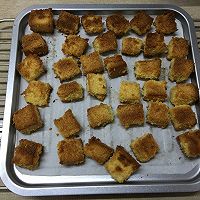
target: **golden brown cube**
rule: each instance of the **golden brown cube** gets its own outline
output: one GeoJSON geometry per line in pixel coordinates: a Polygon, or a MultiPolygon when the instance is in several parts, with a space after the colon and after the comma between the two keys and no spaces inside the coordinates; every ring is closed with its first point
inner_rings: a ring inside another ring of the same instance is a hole
{"type": "Polygon", "coordinates": [[[173,33],[177,30],[177,26],[175,20],[175,13],[172,11],[167,11],[162,14],[163,15],[158,15],[155,20],[154,24],[156,28],[156,32],[165,34],[166,35],[173,33]]]}
{"type": "Polygon", "coordinates": [[[27,57],[30,54],[37,54],[39,56],[43,56],[47,54],[48,54],[48,47],[46,42],[43,38],[39,33],[31,33],[33,34],[24,35],[22,38],[22,50],[27,57]]]}
{"type": "Polygon", "coordinates": [[[123,15],[119,14],[113,14],[115,15],[108,16],[106,20],[106,25],[108,29],[109,30],[114,32],[117,37],[121,37],[122,36],[128,32],[130,28],[129,22],[123,15]]]}
{"type": "Polygon", "coordinates": [[[106,52],[113,51],[117,50],[117,40],[115,35],[112,31],[108,31],[104,33],[97,36],[93,42],[93,46],[95,50],[96,51],[100,53],[101,54],[106,52]]]}
{"type": "Polygon", "coordinates": [[[50,96],[50,94],[52,90],[52,88],[49,83],[45,83],[40,81],[31,81],[28,86],[22,94],[23,94],[26,102],[34,105],[41,106],[47,106],[49,102],[50,96]]]}
{"type": "Polygon", "coordinates": [[[100,139],[93,136],[93,137],[89,139],[89,141],[84,147],[84,152],[86,156],[94,160],[100,164],[103,165],[112,155],[114,151],[112,148],[107,145],[103,143],[102,143],[100,139]]]}
{"type": "Polygon", "coordinates": [[[166,88],[166,82],[164,81],[157,81],[153,80],[149,80],[145,82],[143,88],[143,99],[147,101],[152,101],[150,100],[156,101],[160,101],[164,102],[165,101],[167,97],[166,88]]]}
{"type": "Polygon", "coordinates": [[[185,58],[173,58],[171,61],[169,72],[169,79],[178,83],[185,81],[186,81],[194,70],[194,65],[193,61],[185,58]]]}
{"type": "Polygon", "coordinates": [[[98,52],[94,52],[92,53],[91,53],[87,55],[83,55],[80,57],[80,61],[82,65],[83,73],[85,75],[89,73],[102,73],[104,70],[103,63],[101,58],[98,52]]]}
{"type": "Polygon", "coordinates": [[[189,131],[184,133],[176,137],[177,141],[179,144],[182,151],[185,155],[186,156],[190,158],[195,158],[200,156],[200,130],[191,130],[189,131]]]}
{"type": "Polygon", "coordinates": [[[95,15],[91,14],[87,15],[82,16],[81,21],[84,29],[87,34],[94,34],[103,32],[103,28],[102,17],[100,16],[95,15]]]}
{"type": "Polygon", "coordinates": [[[181,105],[170,109],[170,117],[173,125],[176,131],[178,131],[192,128],[193,127],[196,125],[197,121],[195,113],[194,113],[189,105],[181,105]]]}
{"type": "Polygon", "coordinates": [[[106,126],[108,124],[113,122],[114,120],[114,118],[111,106],[106,104],[101,103],[100,105],[97,105],[88,109],[87,110],[87,114],[88,120],[90,127],[95,128],[101,127],[102,126],[106,126]]]}
{"type": "Polygon", "coordinates": [[[13,114],[13,124],[14,124],[16,129],[22,133],[26,134],[30,134],[33,132],[34,132],[42,127],[43,127],[43,122],[40,116],[40,113],[37,107],[33,105],[30,104],[20,109],[13,114]]]}
{"type": "Polygon", "coordinates": [[[78,32],[80,24],[80,19],[79,17],[75,15],[65,11],[61,11],[59,15],[59,17],[56,23],[56,28],[61,32],[67,34],[76,34],[78,32]]]}
{"type": "Polygon", "coordinates": [[[43,150],[43,148],[42,144],[27,140],[28,139],[22,139],[19,141],[19,145],[16,147],[15,148],[14,152],[14,156],[12,160],[12,162],[16,165],[20,167],[29,169],[30,170],[34,170],[38,168],[40,162],[40,158],[42,154],[43,150]]]}
{"type": "Polygon", "coordinates": [[[29,15],[28,22],[29,25],[31,30],[34,32],[41,33],[52,33],[54,30],[54,22],[52,10],[51,8],[48,9],[32,10],[29,15]]]}
{"type": "Polygon", "coordinates": [[[67,139],[60,141],[57,145],[57,151],[59,159],[59,163],[63,165],[71,166],[72,165],[79,165],[83,163],[84,163],[85,159],[83,148],[83,144],[81,139],[67,139]]]}
{"type": "Polygon", "coordinates": [[[153,22],[153,18],[148,15],[145,11],[139,11],[130,22],[131,29],[136,33],[139,35],[142,35],[148,32],[151,28],[151,26],[153,22]]]}
{"type": "Polygon", "coordinates": [[[66,58],[60,59],[59,61],[53,64],[53,68],[54,72],[56,75],[60,80],[61,81],[70,80],[77,76],[81,74],[81,71],[76,60],[72,57],[68,57],[66,58]]]}
{"type": "Polygon", "coordinates": [[[139,169],[140,165],[122,146],[117,146],[115,151],[113,155],[105,164],[105,168],[112,177],[114,179],[118,182],[121,183],[125,182],[129,177],[139,169]]]}
{"type": "Polygon", "coordinates": [[[83,89],[82,85],[76,82],[77,81],[71,81],[73,82],[62,84],[58,87],[58,89],[57,94],[62,102],[66,103],[71,102],[79,101],[79,100],[83,99],[84,94],[83,93],[83,89]]]}
{"type": "Polygon", "coordinates": [[[73,35],[68,35],[66,38],[66,39],[63,45],[62,46],[62,51],[65,55],[69,56],[69,55],[77,57],[80,57],[85,51],[88,46],[88,40],[80,37],[81,36],[73,35]]]}
{"type": "Polygon", "coordinates": [[[179,37],[172,37],[172,38],[169,43],[168,46],[168,50],[167,59],[170,60],[174,58],[186,58],[184,57],[188,56],[189,52],[189,45],[187,40],[183,38],[179,37]]]}
{"type": "Polygon", "coordinates": [[[162,54],[166,52],[166,44],[164,42],[164,35],[162,34],[160,34],[156,32],[154,33],[148,33],[146,36],[144,47],[144,56],[148,57],[157,56],[162,54]]]}
{"type": "Polygon", "coordinates": [[[149,124],[160,127],[161,128],[166,128],[168,125],[170,121],[169,110],[168,106],[165,104],[161,102],[149,102],[147,113],[147,120],[146,120],[149,124]]]}
{"type": "Polygon", "coordinates": [[[133,126],[140,126],[144,124],[144,116],[143,105],[140,103],[136,103],[134,104],[130,104],[118,105],[117,110],[117,115],[122,126],[124,126],[126,129],[133,126]]]}
{"type": "Polygon", "coordinates": [[[120,84],[119,95],[119,99],[121,103],[135,103],[135,102],[139,103],[140,101],[140,85],[138,83],[134,82],[126,81],[122,81],[120,84]]]}
{"type": "Polygon", "coordinates": [[[65,114],[58,119],[56,119],[55,118],[54,123],[58,130],[61,135],[65,138],[66,138],[77,135],[80,132],[81,128],[80,124],[79,123],[76,119],[71,110],[72,109],[69,109],[64,113],[65,114]]]}
{"type": "Polygon", "coordinates": [[[25,80],[29,82],[30,81],[37,80],[40,76],[46,72],[46,69],[45,69],[42,61],[38,55],[34,54],[34,55],[31,54],[26,57],[26,58],[22,60],[22,62],[18,64],[17,69],[20,74],[25,80]]]}
{"type": "Polygon", "coordinates": [[[129,37],[125,37],[127,38],[123,38],[122,41],[122,51],[120,51],[124,54],[132,56],[136,56],[140,54],[142,50],[143,46],[143,41],[141,39],[129,37]]]}
{"type": "Polygon", "coordinates": [[[199,98],[199,95],[197,86],[192,83],[183,83],[181,84],[177,84],[177,85],[172,87],[170,91],[170,100],[172,104],[176,106],[179,105],[191,105],[195,103],[199,98]]]}
{"type": "Polygon", "coordinates": [[[108,57],[104,59],[104,63],[107,70],[110,78],[115,78],[126,75],[128,73],[127,70],[127,65],[125,61],[123,59],[121,55],[113,55],[115,56],[108,57]]]}
{"type": "Polygon", "coordinates": [[[155,156],[158,152],[159,151],[159,147],[157,143],[152,134],[148,133],[146,133],[140,137],[135,139],[136,140],[132,140],[130,146],[134,154],[138,161],[142,162],[146,162],[155,157],[155,156]]]}
{"type": "Polygon", "coordinates": [[[95,97],[101,101],[103,101],[105,99],[107,92],[106,80],[105,79],[103,75],[101,74],[95,74],[91,73],[87,75],[87,87],[88,93],[95,97]]]}
{"type": "Polygon", "coordinates": [[[135,67],[134,69],[135,75],[137,79],[146,80],[150,79],[157,80],[159,79],[161,72],[161,59],[157,58],[153,59],[145,60],[140,60],[135,62],[135,67]]]}

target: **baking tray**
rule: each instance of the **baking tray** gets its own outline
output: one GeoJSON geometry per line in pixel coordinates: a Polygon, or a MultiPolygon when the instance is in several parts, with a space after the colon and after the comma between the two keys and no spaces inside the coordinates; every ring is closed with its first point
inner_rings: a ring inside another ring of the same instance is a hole
{"type": "MultiPolygon", "coordinates": [[[[115,116],[115,123],[97,130],[91,129],[88,125],[86,114],[86,108],[101,103],[88,95],[86,91],[84,101],[74,103],[66,104],[61,103],[56,94],[57,89],[60,84],[59,80],[55,79],[52,69],[53,63],[64,57],[61,51],[61,46],[64,41],[64,35],[55,31],[53,36],[43,35],[48,44],[50,52],[47,56],[42,57],[44,63],[48,71],[40,80],[50,83],[54,89],[52,93],[50,102],[48,107],[40,109],[42,118],[45,122],[45,127],[39,131],[31,135],[24,135],[15,130],[12,124],[12,113],[26,104],[21,94],[28,85],[19,75],[16,69],[16,64],[22,60],[23,56],[20,45],[21,38],[24,34],[31,33],[27,24],[28,14],[32,9],[37,9],[52,8],[56,20],[60,10],[68,10],[77,15],[81,16],[91,11],[98,15],[102,16],[104,22],[108,15],[118,12],[122,13],[126,18],[130,20],[138,10],[145,10],[153,17],[163,12],[163,10],[171,10],[175,11],[178,30],[173,36],[181,36],[186,38],[190,42],[191,48],[189,56],[195,62],[195,71],[190,81],[194,82],[199,87],[199,79],[200,69],[196,66],[200,66],[200,60],[193,22],[192,18],[182,9],[173,5],[150,5],[146,4],[134,5],[113,4],[109,5],[79,5],[53,5],[50,4],[46,5],[33,6],[25,9],[17,16],[14,22],[10,58],[7,89],[1,147],[1,160],[0,171],[1,177],[5,185],[13,192],[21,195],[30,196],[59,195],[107,194],[130,193],[184,192],[200,191],[200,159],[190,160],[184,157],[175,139],[180,132],[175,131],[171,124],[167,129],[162,129],[153,127],[145,123],[145,127],[136,127],[126,130],[120,126],[118,119],[115,116]],[[114,148],[119,144],[123,146],[131,153],[129,146],[131,140],[139,136],[145,132],[151,132],[154,136],[160,147],[160,151],[156,156],[156,158],[147,163],[142,164],[142,166],[125,184],[117,184],[108,174],[103,167],[96,164],[93,160],[87,159],[84,165],[72,167],[67,167],[59,165],[56,149],[56,144],[63,139],[61,135],[57,136],[57,131],[53,124],[53,119],[60,117],[67,108],[71,108],[75,114],[84,130],[79,134],[85,144],[92,135],[100,138],[101,140],[114,148]],[[31,171],[17,167],[12,164],[12,159],[14,148],[18,143],[21,138],[24,138],[42,143],[44,146],[44,154],[42,157],[40,166],[38,170],[31,171]]],[[[123,56],[128,65],[128,75],[120,78],[109,80],[107,73],[104,73],[108,84],[108,94],[104,102],[112,105],[114,112],[119,103],[118,100],[118,91],[120,80],[135,80],[133,73],[133,65],[135,61],[143,59],[143,53],[139,57],[133,57],[123,56]]],[[[161,80],[167,80],[167,75],[169,66],[169,62],[162,56],[162,71],[161,80]]],[[[94,51],[91,44],[96,36],[88,37],[81,26],[79,34],[85,38],[89,38],[89,46],[87,53],[94,51]]],[[[192,107],[197,116],[198,123],[194,128],[199,128],[199,104],[192,107]]],[[[85,87],[85,76],[75,79],[85,87]]],[[[164,38],[167,45],[172,36],[168,36],[164,38]]],[[[169,88],[175,84],[168,81],[168,95],[169,93],[169,88]]],[[[146,114],[146,109],[147,103],[143,101],[143,106],[146,114]]],[[[132,37],[139,37],[133,33],[129,32],[132,37]]],[[[119,49],[121,49],[121,40],[118,40],[119,49]]],[[[143,81],[138,81],[141,88],[143,85],[143,81]]],[[[171,107],[168,99],[167,104],[171,107]]]]}

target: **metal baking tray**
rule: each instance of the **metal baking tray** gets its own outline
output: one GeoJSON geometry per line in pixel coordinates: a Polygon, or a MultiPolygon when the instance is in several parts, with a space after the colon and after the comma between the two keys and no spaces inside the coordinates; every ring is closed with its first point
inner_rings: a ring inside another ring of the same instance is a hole
{"type": "MultiPolygon", "coordinates": [[[[190,160],[184,157],[175,139],[180,132],[176,132],[171,124],[166,129],[162,129],[150,126],[146,122],[144,127],[136,127],[126,130],[120,126],[119,121],[115,116],[115,123],[97,130],[91,129],[88,125],[86,113],[86,108],[101,103],[85,92],[84,100],[76,103],[65,104],[60,102],[56,94],[57,89],[60,84],[59,80],[55,79],[52,68],[52,64],[64,56],[61,50],[61,46],[65,39],[64,35],[56,31],[53,35],[43,35],[48,44],[50,52],[47,56],[42,57],[44,63],[48,71],[40,80],[50,83],[54,89],[51,96],[51,100],[48,107],[40,109],[41,115],[45,123],[45,127],[39,131],[30,135],[24,135],[15,130],[12,124],[12,113],[26,104],[21,94],[27,86],[27,82],[20,77],[16,69],[16,65],[22,60],[23,56],[20,45],[21,38],[24,34],[31,33],[27,23],[28,13],[33,9],[37,9],[52,8],[55,18],[57,18],[60,10],[68,10],[77,15],[81,16],[91,11],[96,14],[102,16],[104,23],[107,16],[120,11],[126,18],[130,20],[138,10],[145,10],[153,17],[163,12],[163,10],[173,10],[176,14],[176,19],[178,30],[175,34],[164,37],[167,45],[172,36],[181,36],[186,38],[190,43],[191,48],[189,56],[195,62],[195,72],[189,81],[196,83],[199,89],[200,60],[193,22],[192,18],[182,9],[173,5],[150,5],[146,4],[142,5],[117,5],[113,4],[109,5],[65,5],[42,5],[29,7],[22,11],[16,18],[14,22],[11,48],[6,98],[1,147],[0,166],[0,171],[1,177],[5,185],[12,191],[20,195],[30,196],[59,195],[73,195],[96,194],[141,193],[174,192],[190,192],[200,190],[200,159],[196,159],[190,160]],[[141,168],[123,184],[119,184],[114,181],[102,166],[96,164],[93,160],[87,159],[84,165],[72,167],[61,166],[58,161],[56,146],[58,142],[64,138],[58,134],[52,120],[62,115],[67,108],[71,108],[75,114],[84,130],[79,134],[85,144],[92,135],[100,138],[101,140],[114,148],[118,145],[123,145],[132,155],[129,145],[131,140],[139,136],[145,132],[152,132],[160,147],[160,151],[152,161],[142,164],[141,168]],[[17,167],[12,164],[12,160],[14,148],[23,137],[41,143],[45,146],[39,170],[31,171],[17,167]]],[[[123,56],[128,65],[128,75],[120,78],[109,80],[106,71],[104,74],[107,80],[108,88],[108,94],[104,102],[112,105],[114,112],[119,103],[118,100],[118,91],[120,80],[135,80],[133,69],[133,65],[136,60],[144,59],[143,54],[136,57],[123,56]]],[[[168,94],[170,88],[174,83],[169,82],[167,76],[170,62],[164,57],[162,57],[162,75],[160,79],[168,81],[168,94]]],[[[85,38],[89,38],[89,43],[90,47],[86,53],[93,51],[92,42],[96,36],[87,36],[81,26],[79,34],[85,38]]],[[[197,116],[198,123],[194,128],[199,128],[199,104],[192,107],[197,116]]],[[[75,79],[85,87],[85,76],[75,79]]],[[[146,114],[146,109],[147,103],[143,101],[143,106],[146,114]]],[[[121,48],[121,39],[118,39],[119,50],[121,48]]],[[[132,32],[129,32],[130,36],[139,37],[132,32]]],[[[143,81],[139,81],[141,89],[143,85],[143,81]]],[[[168,99],[167,104],[171,107],[168,99]]]]}

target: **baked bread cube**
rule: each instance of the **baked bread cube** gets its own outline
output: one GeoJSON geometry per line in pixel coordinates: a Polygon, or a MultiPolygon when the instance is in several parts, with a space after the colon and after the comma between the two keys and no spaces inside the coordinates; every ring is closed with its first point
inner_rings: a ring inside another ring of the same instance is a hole
{"type": "Polygon", "coordinates": [[[54,123],[58,130],[61,135],[65,138],[66,138],[78,135],[81,129],[81,127],[79,123],[73,114],[71,109],[68,109],[64,114],[64,115],[59,118],[54,120],[54,123]]]}
{"type": "Polygon", "coordinates": [[[41,106],[48,106],[49,101],[50,97],[50,96],[52,89],[51,85],[49,83],[45,83],[41,81],[31,81],[28,86],[22,94],[23,94],[26,102],[34,105],[41,106]]]}
{"type": "Polygon", "coordinates": [[[95,97],[101,101],[103,101],[105,99],[107,92],[107,91],[106,81],[103,75],[101,74],[97,74],[91,73],[87,75],[87,90],[89,94],[95,97]]]}
{"type": "Polygon", "coordinates": [[[192,83],[181,83],[174,86],[172,87],[170,91],[170,100],[172,104],[176,106],[179,105],[192,105],[199,99],[199,95],[197,86],[192,83]]]}
{"type": "Polygon", "coordinates": [[[105,164],[105,168],[112,177],[113,179],[119,183],[123,183],[124,182],[134,173],[139,169],[140,165],[122,146],[117,146],[115,151],[113,155],[105,164]]]}
{"type": "Polygon", "coordinates": [[[150,125],[156,126],[162,128],[166,128],[168,125],[170,121],[169,110],[168,106],[165,104],[161,102],[155,102],[151,101],[153,102],[149,102],[147,112],[147,123],[152,124],[150,125]]]}
{"type": "Polygon", "coordinates": [[[185,58],[173,58],[171,61],[170,67],[169,70],[169,80],[173,81],[174,82],[179,83],[185,81],[189,78],[191,74],[194,70],[194,65],[193,61],[185,58]]]}
{"type": "Polygon", "coordinates": [[[62,46],[62,53],[63,51],[64,55],[71,56],[80,57],[85,51],[88,46],[88,39],[81,38],[80,36],[74,35],[68,35],[66,38],[66,39],[63,45],[62,46]]]}
{"type": "Polygon", "coordinates": [[[136,103],[134,102],[139,103],[140,101],[140,86],[139,84],[135,82],[125,81],[121,81],[120,85],[119,94],[119,99],[121,103],[136,103]]]}
{"type": "Polygon", "coordinates": [[[72,166],[73,165],[79,165],[84,163],[85,162],[85,158],[83,148],[83,144],[81,139],[80,138],[78,139],[67,139],[60,141],[57,145],[57,151],[59,159],[59,163],[62,165],[72,166]]]}
{"type": "Polygon", "coordinates": [[[89,139],[89,141],[84,147],[84,152],[86,156],[94,160],[100,164],[103,165],[112,155],[114,151],[112,148],[107,145],[103,143],[102,143],[100,139],[93,136],[93,137],[89,139]]]}
{"type": "Polygon", "coordinates": [[[117,110],[117,115],[122,126],[124,126],[126,129],[133,126],[142,126],[144,123],[144,116],[143,105],[140,103],[136,103],[134,104],[130,104],[118,105],[117,110]]]}
{"type": "Polygon", "coordinates": [[[52,33],[54,30],[54,22],[52,10],[51,8],[47,8],[49,9],[32,10],[29,15],[28,22],[29,25],[31,30],[34,32],[41,33],[52,33]]]}
{"type": "Polygon", "coordinates": [[[106,20],[106,25],[108,30],[113,31],[117,37],[120,37],[127,33],[129,31],[130,27],[129,21],[122,15],[120,14],[113,14],[115,15],[108,16],[106,20]]]}
{"type": "Polygon", "coordinates": [[[46,72],[46,69],[45,69],[42,61],[38,55],[34,54],[30,54],[22,60],[22,62],[17,65],[17,69],[20,74],[25,80],[29,82],[30,81],[36,80],[46,72]]]}
{"type": "Polygon", "coordinates": [[[154,80],[158,80],[160,76],[161,72],[161,63],[162,63],[161,59],[157,58],[153,58],[155,59],[144,60],[140,60],[135,62],[135,67],[134,69],[135,75],[137,79],[146,80],[152,79],[154,80]]]}
{"type": "Polygon", "coordinates": [[[38,168],[40,163],[40,159],[43,151],[43,145],[39,143],[34,142],[26,139],[22,139],[19,141],[19,145],[16,147],[15,148],[14,152],[14,156],[12,160],[13,163],[18,166],[24,168],[31,170],[34,170],[38,168]]]}
{"type": "Polygon", "coordinates": [[[70,13],[62,10],[59,15],[59,17],[57,21],[56,22],[56,26],[57,30],[58,30],[63,33],[68,34],[74,34],[78,33],[80,24],[80,18],[76,15],[70,13]]]}
{"type": "Polygon", "coordinates": [[[88,109],[87,110],[87,114],[88,120],[90,127],[95,128],[101,127],[113,122],[114,120],[114,118],[111,106],[106,104],[100,103],[102,104],[91,107],[88,109]]]}
{"type": "Polygon", "coordinates": [[[172,38],[169,43],[168,46],[168,50],[167,59],[170,60],[174,58],[186,58],[184,57],[188,56],[189,52],[189,45],[187,40],[183,38],[179,37],[172,37],[172,38]]]}
{"type": "Polygon", "coordinates": [[[117,50],[117,40],[115,35],[112,31],[108,31],[106,32],[101,34],[97,36],[93,42],[93,46],[95,50],[96,51],[100,53],[101,54],[106,52],[113,51],[117,50]]]}
{"type": "Polygon", "coordinates": [[[81,21],[84,29],[87,34],[94,34],[103,32],[103,26],[102,17],[100,16],[95,15],[91,14],[87,15],[82,16],[81,21]]]}
{"type": "Polygon", "coordinates": [[[139,55],[141,53],[143,46],[143,42],[142,40],[138,38],[126,37],[127,38],[123,38],[122,41],[122,48],[121,52],[126,55],[135,56],[139,55]]]}
{"type": "Polygon", "coordinates": [[[68,81],[74,78],[79,75],[81,75],[81,71],[77,62],[73,57],[68,57],[66,58],[60,59],[59,61],[53,64],[53,69],[57,79],[58,78],[59,78],[61,82],[66,80],[68,81]]]}
{"type": "Polygon", "coordinates": [[[171,121],[176,131],[178,131],[192,128],[193,127],[196,125],[197,121],[195,113],[194,113],[189,105],[179,105],[181,106],[176,106],[170,109],[170,115],[171,121]]]}
{"type": "Polygon", "coordinates": [[[187,156],[189,158],[195,158],[200,156],[200,130],[191,130],[189,131],[184,133],[176,137],[178,143],[179,143],[181,149],[185,156],[187,156]]]}
{"type": "Polygon", "coordinates": [[[163,15],[158,15],[155,19],[154,24],[156,28],[156,32],[165,34],[166,35],[173,33],[177,30],[177,26],[175,20],[175,13],[172,11],[167,11],[162,14],[163,15]]]}
{"type": "Polygon", "coordinates": [[[25,35],[22,38],[22,50],[27,57],[30,54],[37,54],[39,56],[43,56],[47,54],[48,54],[48,47],[46,42],[43,38],[39,33],[33,33],[25,35]]]}
{"type": "Polygon", "coordinates": [[[65,103],[71,102],[75,102],[83,99],[84,96],[83,89],[82,85],[76,82],[77,81],[73,81],[69,83],[62,84],[58,87],[57,94],[62,102],[65,103]]]}
{"type": "Polygon", "coordinates": [[[109,77],[111,78],[115,78],[126,75],[128,73],[127,70],[127,65],[125,61],[123,59],[121,55],[113,55],[115,56],[108,57],[104,59],[104,63],[106,68],[108,72],[109,77]]]}
{"type": "Polygon", "coordinates": [[[13,123],[16,129],[22,133],[26,134],[30,134],[33,132],[34,132],[43,127],[43,122],[40,115],[39,109],[34,105],[29,104],[29,105],[26,106],[20,109],[13,114],[13,123]]]}
{"type": "Polygon", "coordinates": [[[164,81],[149,80],[145,82],[143,88],[143,99],[147,101],[159,101],[163,102],[165,101],[167,97],[166,86],[166,82],[164,81]]]}
{"type": "Polygon", "coordinates": [[[147,33],[145,40],[144,47],[144,55],[145,57],[149,57],[158,56],[166,52],[167,48],[166,49],[166,45],[164,41],[164,35],[162,34],[160,34],[156,32],[152,33],[147,33]]]}
{"type": "Polygon", "coordinates": [[[151,26],[153,22],[153,18],[148,15],[145,11],[139,11],[130,22],[130,26],[133,31],[139,35],[142,35],[148,32],[151,28],[151,26]]]}
{"type": "Polygon", "coordinates": [[[131,142],[130,146],[134,154],[138,161],[142,162],[146,162],[150,160],[155,157],[155,156],[158,152],[159,151],[159,147],[157,143],[152,134],[148,133],[146,133],[140,137],[133,140],[131,142]]]}
{"type": "Polygon", "coordinates": [[[101,58],[98,52],[94,52],[92,53],[91,53],[87,55],[83,55],[80,57],[80,61],[82,65],[83,74],[85,75],[89,73],[102,73],[104,70],[103,63],[101,58]]]}

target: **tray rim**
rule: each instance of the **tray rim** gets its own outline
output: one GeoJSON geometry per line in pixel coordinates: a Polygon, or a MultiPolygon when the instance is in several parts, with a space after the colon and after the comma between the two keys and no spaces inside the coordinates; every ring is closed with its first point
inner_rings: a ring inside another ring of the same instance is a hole
{"type": "MultiPolygon", "coordinates": [[[[102,184],[98,185],[82,185],[78,186],[74,185],[70,186],[64,186],[62,185],[54,187],[50,185],[48,185],[41,187],[37,185],[32,185],[32,186],[24,184],[17,184],[13,177],[8,173],[7,168],[7,146],[9,137],[10,121],[11,117],[12,99],[14,91],[15,72],[15,68],[17,48],[17,41],[19,30],[19,24],[23,18],[30,10],[34,9],[38,9],[51,8],[54,10],[102,10],[102,9],[107,10],[113,9],[117,11],[118,10],[136,10],[140,9],[151,10],[160,10],[167,9],[174,10],[183,16],[188,23],[190,40],[193,47],[193,51],[192,52],[194,60],[198,67],[200,64],[200,60],[193,21],[190,15],[186,11],[179,7],[174,5],[168,4],[44,4],[42,5],[37,5],[28,7],[21,11],[15,19],[13,26],[12,42],[11,47],[9,67],[8,78],[5,107],[1,147],[0,158],[0,175],[2,180],[7,187],[12,191],[17,194],[25,196],[32,196],[55,195],[68,195],[107,194],[130,193],[149,193],[172,192],[192,192],[200,190],[200,177],[191,180],[185,183],[173,184],[169,183],[159,184],[140,184],[134,185],[130,183],[120,184],[115,183],[107,185],[106,186],[102,184]]],[[[196,68],[195,72],[197,77],[200,73],[200,69],[196,68]]],[[[199,82],[198,77],[197,80],[197,84],[199,89],[199,82]]],[[[198,170],[198,176],[200,173],[198,170]]]]}

